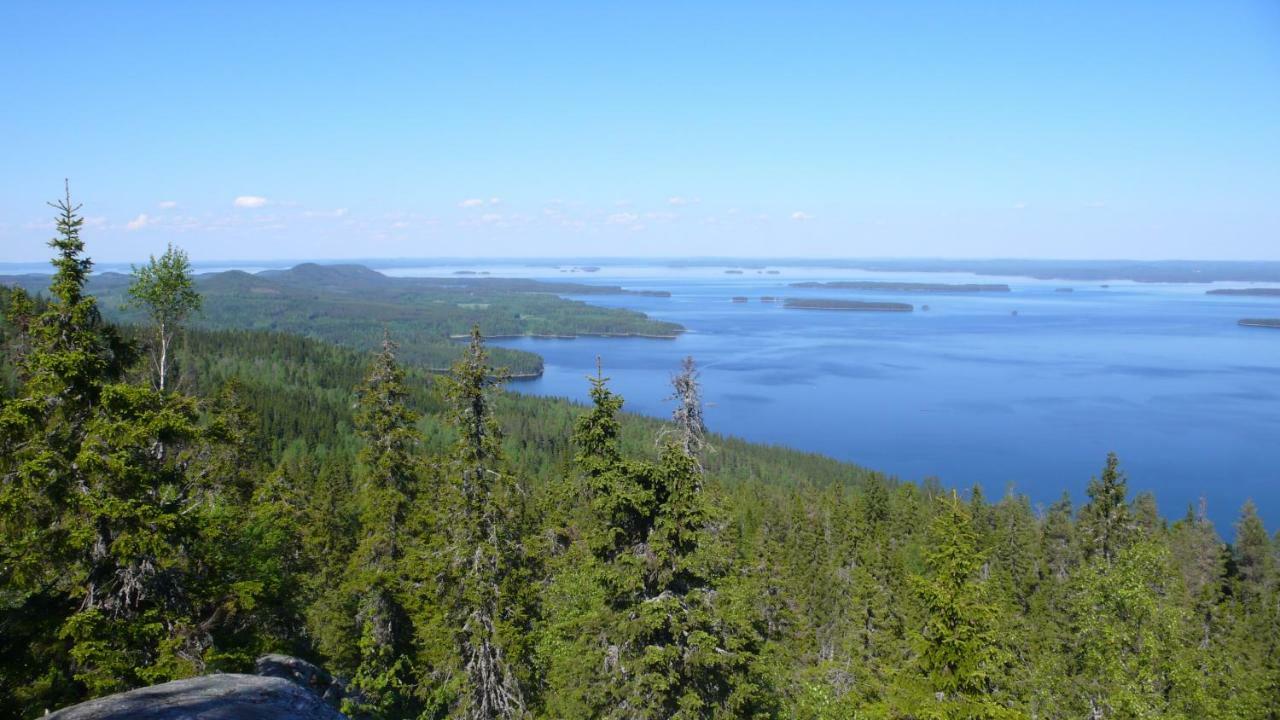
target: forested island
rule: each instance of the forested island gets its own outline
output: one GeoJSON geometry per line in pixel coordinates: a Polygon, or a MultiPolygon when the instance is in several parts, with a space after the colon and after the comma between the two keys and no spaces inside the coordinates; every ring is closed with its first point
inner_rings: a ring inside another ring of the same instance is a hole
{"type": "Polygon", "coordinates": [[[1242,319],[1237,322],[1242,326],[1253,327],[1276,328],[1280,328],[1280,318],[1263,318],[1259,319],[1242,319]]]}
{"type": "Polygon", "coordinates": [[[791,309],[838,311],[906,312],[910,312],[914,310],[913,304],[890,302],[874,302],[815,298],[811,299],[801,298],[786,298],[783,304],[784,308],[791,309]]]}
{"type": "Polygon", "coordinates": [[[1280,703],[1280,545],[1248,502],[1225,543],[1200,506],[1166,521],[1150,493],[1131,497],[1117,456],[1101,458],[1082,505],[1064,497],[1042,509],[1012,490],[999,498],[904,481],[828,458],[716,436],[705,428],[698,370],[691,358],[673,372],[673,416],[667,423],[628,415],[603,370],[591,380],[588,406],[501,393],[501,376],[476,327],[447,375],[401,356],[391,330],[373,351],[265,329],[213,330],[192,326],[211,296],[191,278],[185,254],[172,247],[124,281],[130,311],[116,324],[101,317],[80,232],[84,224],[69,199],[61,202],[47,296],[5,287],[0,300],[0,715],[27,719],[90,698],[214,672],[251,672],[257,659],[276,652],[307,659],[334,673],[338,708],[349,718],[795,718],[804,720],[958,718],[1273,718],[1280,703]]]}
{"type": "Polygon", "coordinates": [[[960,293],[983,292],[1010,292],[1011,288],[1005,284],[966,284],[872,281],[850,281],[816,282],[793,282],[790,287],[803,288],[866,290],[925,293],[960,293]]]}
{"type": "MultiPolygon", "coordinates": [[[[494,336],[568,336],[587,335],[673,337],[684,330],[678,324],[652,320],[639,312],[594,306],[562,295],[636,294],[650,296],[670,296],[664,291],[631,291],[618,287],[522,279],[455,277],[424,278],[390,277],[361,265],[321,265],[308,262],[286,270],[271,270],[253,274],[235,270],[194,276],[194,284],[204,298],[203,311],[191,320],[194,327],[274,330],[301,334],[362,349],[376,348],[384,329],[397,335],[403,359],[439,370],[446,369],[461,352],[449,336],[464,334],[477,323],[494,336]]],[[[102,273],[89,276],[86,289],[96,295],[107,320],[138,322],[142,312],[127,305],[130,276],[122,273],[102,273]]],[[[542,372],[542,359],[533,353],[497,348],[493,356],[516,376],[535,376],[542,372]]],[[[46,275],[0,276],[0,284],[17,285],[31,292],[44,292],[51,279],[46,275]]]]}
{"type": "Polygon", "coordinates": [[[1244,296],[1263,297],[1280,297],[1280,288],[1224,288],[1205,291],[1209,295],[1244,296]]]}

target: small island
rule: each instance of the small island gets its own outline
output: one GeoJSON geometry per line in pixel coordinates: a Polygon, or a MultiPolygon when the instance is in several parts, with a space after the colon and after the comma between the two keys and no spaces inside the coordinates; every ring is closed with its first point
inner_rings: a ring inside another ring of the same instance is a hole
{"type": "Polygon", "coordinates": [[[735,296],[731,298],[733,303],[748,303],[748,297],[744,296],[735,296]]]}
{"type": "Polygon", "coordinates": [[[1070,293],[1074,292],[1074,288],[1068,287],[1060,287],[1055,289],[1055,292],[1062,293],[1070,293]]]}
{"type": "Polygon", "coordinates": [[[1215,289],[1206,291],[1206,294],[1211,295],[1244,296],[1261,297],[1280,297],[1280,288],[1227,288],[1225,289],[1215,289]]]}
{"type": "Polygon", "coordinates": [[[796,309],[842,311],[904,312],[911,312],[915,309],[911,304],[891,302],[870,302],[835,299],[807,299],[789,298],[784,301],[784,307],[788,309],[796,309]]]}
{"type": "Polygon", "coordinates": [[[1006,284],[964,284],[874,281],[851,281],[817,282],[804,282],[792,283],[790,287],[803,288],[836,289],[942,293],[973,292],[1010,292],[1011,288],[1006,284]]]}
{"type": "Polygon", "coordinates": [[[1261,319],[1242,319],[1238,321],[1239,326],[1269,328],[1280,329],[1280,318],[1263,318],[1261,319]]]}
{"type": "Polygon", "coordinates": [[[728,269],[723,272],[726,274],[736,275],[740,275],[744,274],[744,270],[734,269],[728,269]]]}
{"type": "Polygon", "coordinates": [[[772,303],[776,302],[776,298],[773,296],[760,296],[760,302],[765,303],[772,303]]]}

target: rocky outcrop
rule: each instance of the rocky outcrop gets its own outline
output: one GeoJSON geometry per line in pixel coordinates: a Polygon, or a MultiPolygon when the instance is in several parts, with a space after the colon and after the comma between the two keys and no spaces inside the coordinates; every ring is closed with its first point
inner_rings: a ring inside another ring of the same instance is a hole
{"type": "Polygon", "coordinates": [[[211,674],[157,685],[95,699],[57,711],[45,717],[61,720],[344,720],[344,716],[331,706],[319,695],[288,679],[241,674],[211,674]]]}
{"type": "Polygon", "coordinates": [[[302,686],[323,700],[332,707],[340,708],[342,701],[349,693],[345,684],[320,667],[299,658],[278,654],[269,654],[258,658],[256,662],[256,673],[260,676],[281,678],[302,686]]]}

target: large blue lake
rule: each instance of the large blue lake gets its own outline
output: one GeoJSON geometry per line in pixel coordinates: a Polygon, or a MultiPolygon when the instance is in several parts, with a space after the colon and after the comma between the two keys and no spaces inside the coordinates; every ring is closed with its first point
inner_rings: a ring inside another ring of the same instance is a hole
{"type": "MultiPolygon", "coordinates": [[[[1280,317],[1280,298],[1206,296],[1207,285],[1156,285],[1114,280],[1107,284],[922,273],[878,273],[816,268],[781,268],[776,276],[753,268],[731,275],[718,268],[604,267],[596,273],[566,273],[551,267],[486,267],[494,276],[521,276],[671,291],[672,297],[594,296],[581,298],[591,303],[633,309],[689,328],[676,340],[581,338],[570,340],[515,339],[494,342],[539,353],[547,362],[541,379],[516,383],[514,391],[584,400],[597,355],[631,411],[664,417],[670,412],[668,379],[685,355],[694,356],[702,370],[709,427],[721,433],[828,454],[909,479],[935,476],[948,486],[980,485],[994,497],[1010,487],[1046,505],[1068,490],[1078,501],[1109,450],[1119,454],[1133,491],[1154,490],[1164,515],[1177,518],[1203,495],[1219,531],[1229,538],[1241,503],[1253,497],[1272,529],[1280,519],[1280,330],[1239,327],[1240,317],[1280,317]],[[799,289],[787,286],[799,280],[853,279],[1007,283],[1010,293],[938,294],[799,289]],[[807,311],[760,302],[763,295],[897,301],[915,304],[913,313],[807,311]],[[748,296],[748,303],[732,303],[732,296],[748,296]]],[[[386,269],[389,274],[448,274],[434,267],[386,269]]]]}

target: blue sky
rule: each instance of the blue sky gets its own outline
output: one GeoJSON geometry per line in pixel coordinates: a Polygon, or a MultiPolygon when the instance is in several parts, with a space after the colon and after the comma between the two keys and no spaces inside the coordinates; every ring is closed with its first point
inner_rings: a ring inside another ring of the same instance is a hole
{"type": "Polygon", "coordinates": [[[46,258],[49,209],[66,176],[86,209],[90,253],[103,261],[137,261],[174,240],[198,260],[282,258],[629,255],[1036,257],[1280,259],[1280,3],[1273,2],[1075,2],[887,3],[275,3],[11,2],[0,5],[0,262],[46,258]]]}

